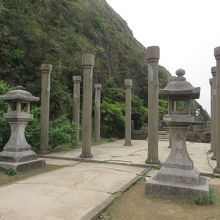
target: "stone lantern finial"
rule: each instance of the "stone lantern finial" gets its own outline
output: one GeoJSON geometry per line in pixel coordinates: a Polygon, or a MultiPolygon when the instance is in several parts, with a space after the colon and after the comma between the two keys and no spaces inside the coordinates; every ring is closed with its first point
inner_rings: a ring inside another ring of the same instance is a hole
{"type": "Polygon", "coordinates": [[[176,70],[176,74],[179,78],[180,77],[185,75],[185,70],[180,68],[181,69],[176,70]]]}

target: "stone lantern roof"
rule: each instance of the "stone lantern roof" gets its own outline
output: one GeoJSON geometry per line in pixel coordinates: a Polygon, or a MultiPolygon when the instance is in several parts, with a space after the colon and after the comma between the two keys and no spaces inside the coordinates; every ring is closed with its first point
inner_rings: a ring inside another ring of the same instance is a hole
{"type": "Polygon", "coordinates": [[[189,99],[198,99],[200,95],[200,87],[193,87],[190,82],[186,81],[186,78],[184,77],[185,73],[185,70],[181,69],[178,69],[176,72],[177,77],[173,77],[173,78],[164,89],[161,89],[159,93],[160,98],[166,98],[170,97],[178,99],[184,99],[182,100],[189,99]]]}
{"type": "Polygon", "coordinates": [[[39,101],[39,98],[34,96],[29,92],[28,92],[23,88],[25,87],[19,86],[16,87],[12,90],[3,95],[0,96],[0,100],[9,101],[15,100],[26,101],[32,102],[37,101],[39,101]]]}

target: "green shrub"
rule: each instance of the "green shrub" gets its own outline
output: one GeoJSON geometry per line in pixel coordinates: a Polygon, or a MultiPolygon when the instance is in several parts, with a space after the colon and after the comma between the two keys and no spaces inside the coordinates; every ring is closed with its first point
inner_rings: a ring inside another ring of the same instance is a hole
{"type": "MultiPolygon", "coordinates": [[[[112,80],[109,80],[103,85],[102,94],[101,115],[102,121],[102,135],[106,136],[107,137],[116,137],[121,138],[124,136],[125,110],[125,93],[124,89],[120,87],[117,83],[112,80]]],[[[148,111],[146,107],[145,107],[142,99],[141,99],[137,96],[133,95],[132,98],[132,120],[134,121],[134,125],[135,129],[140,129],[143,123],[147,121],[148,111]]]]}
{"type": "Polygon", "coordinates": [[[40,142],[40,113],[41,111],[39,107],[33,107],[31,111],[31,114],[33,114],[33,120],[30,122],[28,124],[25,131],[25,134],[27,141],[32,147],[34,151],[38,151],[39,150],[40,142]]]}
{"type": "Polygon", "coordinates": [[[162,119],[164,115],[168,114],[168,101],[163,99],[160,99],[159,102],[159,115],[160,119],[162,119]]]}
{"type": "MultiPolygon", "coordinates": [[[[74,124],[73,124],[68,120],[66,115],[64,115],[50,122],[49,129],[49,144],[52,150],[53,150],[60,145],[70,143],[74,143],[76,132],[76,128],[74,124]]],[[[37,151],[39,150],[40,142],[40,108],[36,107],[32,108],[32,113],[34,117],[33,121],[32,121],[27,125],[26,130],[26,137],[28,142],[36,152],[37,151]]]]}
{"type": "MultiPolygon", "coordinates": [[[[6,113],[7,109],[7,103],[3,101],[0,101],[0,151],[4,150],[3,149],[3,148],[8,141],[10,136],[10,127],[9,125],[3,117],[5,111],[6,113]]],[[[5,83],[4,81],[0,81],[0,95],[2,95],[6,93],[10,90],[10,86],[5,83]]]]}
{"type": "Polygon", "coordinates": [[[132,98],[132,119],[134,122],[134,129],[140,129],[142,126],[143,122],[147,122],[148,116],[148,110],[144,105],[143,100],[141,99],[137,96],[133,95],[132,98]]]}
{"type": "Polygon", "coordinates": [[[49,140],[49,144],[53,150],[54,149],[59,145],[69,143],[74,144],[75,137],[76,135],[76,126],[68,120],[66,115],[64,115],[55,120],[50,122],[49,140]]]}
{"type": "Polygon", "coordinates": [[[11,130],[9,125],[4,118],[0,117],[0,151],[2,151],[4,146],[5,146],[9,139],[11,130]]]}
{"type": "Polygon", "coordinates": [[[124,133],[124,126],[125,122],[124,115],[124,105],[118,102],[113,103],[109,103],[105,101],[104,100],[101,104],[101,111],[102,125],[101,123],[102,131],[102,135],[108,137],[123,137],[124,133]]]}

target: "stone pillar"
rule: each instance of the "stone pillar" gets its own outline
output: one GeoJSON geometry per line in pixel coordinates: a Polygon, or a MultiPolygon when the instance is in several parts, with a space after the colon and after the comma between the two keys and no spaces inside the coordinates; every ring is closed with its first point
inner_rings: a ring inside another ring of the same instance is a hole
{"type": "Polygon", "coordinates": [[[95,138],[96,142],[99,142],[100,140],[100,113],[101,97],[101,84],[95,84],[94,89],[95,87],[95,127],[94,125],[95,129],[95,138]]]}
{"type": "Polygon", "coordinates": [[[160,52],[160,48],[156,46],[152,46],[147,48],[147,52],[148,72],[148,157],[146,161],[144,162],[151,164],[159,164],[160,162],[158,156],[158,96],[159,92],[158,75],[158,64],[160,52]]]}
{"type": "Polygon", "coordinates": [[[211,108],[211,149],[208,151],[213,152],[213,137],[214,139],[213,132],[213,78],[210,78],[209,81],[210,85],[210,89],[211,95],[210,93],[210,98],[211,104],[210,102],[211,106],[210,104],[211,108]]]}
{"type": "Polygon", "coordinates": [[[81,76],[73,76],[74,87],[73,94],[73,121],[76,125],[77,130],[76,133],[76,141],[75,146],[77,146],[77,148],[80,144],[80,126],[80,88],[81,76]]]}
{"type": "Polygon", "coordinates": [[[213,156],[211,158],[212,160],[216,160],[216,67],[212,67],[211,69],[212,77],[213,75],[212,81],[210,78],[211,92],[211,151],[213,152],[213,156]]]}
{"type": "Polygon", "coordinates": [[[93,73],[94,59],[94,55],[90,54],[85,54],[82,56],[83,76],[83,104],[82,125],[82,154],[79,156],[82,158],[90,158],[92,157],[91,148],[91,141],[92,125],[91,120],[92,122],[92,89],[93,73]]]}
{"type": "Polygon", "coordinates": [[[132,84],[132,79],[125,79],[125,82],[124,80],[126,90],[125,93],[125,124],[125,141],[124,146],[129,146],[133,145],[131,143],[131,100],[132,96],[131,92],[132,84]]]}
{"type": "MultiPolygon", "coordinates": [[[[175,103],[177,102],[173,102],[169,97],[168,102],[168,114],[171,114],[173,110],[174,106],[173,107],[174,103],[175,103]]],[[[172,136],[171,138],[172,133],[170,132],[172,132],[170,128],[169,129],[169,144],[168,148],[171,148],[172,144],[172,136]]]]}
{"type": "Polygon", "coordinates": [[[216,110],[215,114],[216,118],[215,117],[216,125],[216,131],[215,136],[216,134],[216,140],[215,144],[216,148],[216,166],[214,169],[214,173],[220,174],[220,138],[217,137],[220,137],[220,47],[216,47],[214,50],[214,53],[216,61],[216,106],[215,110],[216,110]]]}
{"type": "Polygon", "coordinates": [[[41,128],[40,135],[40,152],[41,154],[45,154],[49,152],[49,145],[48,147],[49,139],[49,115],[50,95],[50,76],[52,69],[52,65],[48,64],[42,64],[40,70],[41,68],[42,74],[42,78],[41,97],[41,115],[40,124],[41,128]]]}

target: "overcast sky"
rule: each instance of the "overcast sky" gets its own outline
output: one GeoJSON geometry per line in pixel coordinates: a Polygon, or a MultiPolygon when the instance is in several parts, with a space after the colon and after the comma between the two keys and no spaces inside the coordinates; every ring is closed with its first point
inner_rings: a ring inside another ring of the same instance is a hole
{"type": "Polygon", "coordinates": [[[186,72],[185,78],[191,82],[193,86],[198,86],[202,87],[199,102],[210,114],[210,89],[209,78],[211,78],[211,67],[216,64],[214,56],[214,47],[220,46],[220,0],[106,0],[116,12],[127,22],[129,27],[133,31],[134,37],[146,47],[156,45],[160,47],[160,59],[159,63],[168,69],[173,76],[178,68],[184,68],[186,72]]]}

